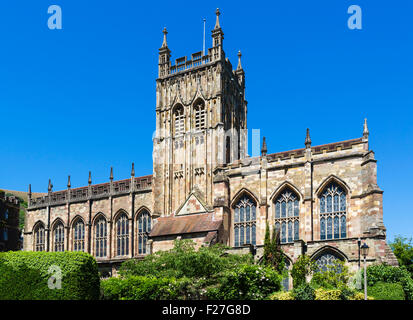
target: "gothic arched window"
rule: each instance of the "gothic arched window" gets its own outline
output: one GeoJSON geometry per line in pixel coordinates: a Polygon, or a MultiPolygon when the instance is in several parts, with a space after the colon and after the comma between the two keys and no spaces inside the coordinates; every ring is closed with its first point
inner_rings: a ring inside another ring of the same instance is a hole
{"type": "Polygon", "coordinates": [[[100,217],[99,217],[95,223],[95,253],[96,257],[106,257],[107,253],[107,224],[106,219],[102,216],[100,217]]]}
{"type": "Polygon", "coordinates": [[[83,222],[80,218],[74,223],[73,228],[73,251],[84,251],[85,245],[85,227],[83,222]]]}
{"type": "Polygon", "coordinates": [[[117,220],[116,223],[116,245],[117,251],[116,251],[118,256],[124,256],[129,254],[129,223],[128,218],[125,214],[121,214],[117,220]]]}
{"type": "Polygon", "coordinates": [[[185,119],[184,114],[184,110],[182,106],[178,106],[180,107],[175,108],[174,113],[174,135],[178,135],[183,134],[185,130],[184,121],[185,119]]]}
{"type": "Polygon", "coordinates": [[[145,210],[139,214],[138,221],[138,254],[145,254],[147,253],[146,246],[148,238],[148,235],[151,230],[151,218],[148,212],[145,210]]]}
{"type": "Polygon", "coordinates": [[[53,232],[54,234],[54,251],[59,252],[64,251],[64,227],[63,223],[59,222],[55,225],[53,232]]]}
{"type": "Polygon", "coordinates": [[[274,201],[275,205],[275,227],[280,233],[281,231],[280,238],[281,243],[291,242],[299,239],[299,199],[297,195],[289,188],[288,188],[278,196],[274,201]]]}
{"type": "Polygon", "coordinates": [[[194,107],[194,126],[195,130],[201,130],[205,129],[206,125],[206,112],[205,105],[203,101],[198,101],[198,102],[194,107]]]}
{"type": "Polygon", "coordinates": [[[45,229],[43,225],[44,224],[40,224],[35,228],[34,232],[35,240],[34,242],[35,246],[35,251],[45,251],[45,229]]]}
{"type": "Polygon", "coordinates": [[[234,231],[234,243],[235,247],[239,247],[245,244],[249,244],[256,245],[256,204],[251,198],[247,196],[243,196],[238,202],[235,206],[234,231]]]}
{"type": "Polygon", "coordinates": [[[347,236],[346,227],[346,193],[337,183],[332,182],[325,188],[320,197],[320,240],[344,238],[347,236]]]}
{"type": "MultiPolygon", "coordinates": [[[[317,267],[317,271],[320,272],[320,271],[324,272],[332,270],[333,267],[335,267],[335,262],[340,260],[342,260],[330,252],[326,252],[319,256],[315,259],[315,263],[317,267]]],[[[342,272],[339,270],[338,270],[338,271],[342,272]]],[[[339,268],[340,270],[340,265],[339,268]]]]}

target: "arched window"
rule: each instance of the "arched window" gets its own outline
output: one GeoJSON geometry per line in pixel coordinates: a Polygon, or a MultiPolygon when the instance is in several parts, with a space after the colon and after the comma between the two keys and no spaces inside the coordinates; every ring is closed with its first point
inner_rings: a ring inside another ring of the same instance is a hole
{"type": "MultiPolygon", "coordinates": [[[[330,252],[325,252],[319,256],[315,259],[315,263],[317,267],[317,272],[324,271],[322,272],[330,271],[334,266],[335,268],[335,262],[342,259],[337,257],[337,256],[330,252]]],[[[338,270],[339,272],[342,270],[338,270]]]]}
{"type": "Polygon", "coordinates": [[[194,124],[195,130],[201,130],[205,129],[206,125],[206,113],[205,106],[204,102],[200,100],[199,102],[198,100],[194,107],[194,124]]]}
{"type": "Polygon", "coordinates": [[[63,223],[59,222],[55,225],[53,232],[54,234],[54,251],[59,252],[64,251],[64,227],[63,223]]]}
{"type": "Polygon", "coordinates": [[[332,182],[325,188],[320,197],[320,240],[344,238],[347,236],[346,227],[346,193],[337,183],[332,182]]]}
{"type": "Polygon", "coordinates": [[[118,256],[124,256],[129,254],[129,222],[127,217],[126,214],[121,214],[117,220],[116,225],[116,250],[118,256]]]}
{"type": "Polygon", "coordinates": [[[85,245],[85,227],[83,222],[80,218],[74,223],[73,228],[73,251],[84,251],[85,245]]]}
{"type": "Polygon", "coordinates": [[[148,212],[145,210],[139,214],[138,221],[138,254],[142,255],[147,253],[146,246],[148,238],[148,235],[151,230],[151,218],[148,212]]]}
{"type": "MultiPolygon", "coordinates": [[[[290,286],[289,287],[290,278],[289,273],[288,273],[286,277],[282,279],[282,286],[285,291],[288,291],[290,286]]],[[[290,266],[290,261],[286,258],[284,258],[285,264],[285,269],[289,272],[290,266]]]]}
{"type": "Polygon", "coordinates": [[[288,188],[278,196],[274,201],[275,205],[275,227],[277,231],[281,231],[280,239],[282,243],[291,242],[299,239],[299,199],[297,195],[289,188],[288,188]]]}
{"type": "Polygon", "coordinates": [[[45,229],[43,225],[44,224],[39,224],[35,229],[34,233],[35,239],[34,240],[35,247],[35,251],[45,251],[45,229]]]}
{"type": "Polygon", "coordinates": [[[95,256],[98,257],[106,257],[107,253],[107,224],[106,219],[102,216],[96,220],[95,225],[95,256]]]}
{"type": "Polygon", "coordinates": [[[256,245],[256,205],[254,201],[248,196],[243,196],[238,202],[235,207],[234,230],[234,243],[235,247],[239,247],[245,244],[249,244],[256,245]]]}
{"type": "Polygon", "coordinates": [[[177,135],[183,134],[185,130],[184,121],[185,119],[184,114],[184,110],[182,106],[178,106],[180,107],[175,108],[174,113],[174,134],[177,135]]]}

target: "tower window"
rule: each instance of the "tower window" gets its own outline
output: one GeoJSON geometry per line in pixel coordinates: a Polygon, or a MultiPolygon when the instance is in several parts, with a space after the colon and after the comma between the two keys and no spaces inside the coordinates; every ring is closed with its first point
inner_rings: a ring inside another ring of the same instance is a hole
{"type": "Polygon", "coordinates": [[[184,125],[184,111],[183,107],[179,106],[181,107],[177,107],[174,112],[174,123],[175,135],[179,135],[184,133],[185,130],[184,125]]]}
{"type": "Polygon", "coordinates": [[[205,129],[206,125],[206,113],[205,106],[203,102],[201,102],[194,107],[195,117],[195,129],[197,130],[201,130],[205,129]]]}

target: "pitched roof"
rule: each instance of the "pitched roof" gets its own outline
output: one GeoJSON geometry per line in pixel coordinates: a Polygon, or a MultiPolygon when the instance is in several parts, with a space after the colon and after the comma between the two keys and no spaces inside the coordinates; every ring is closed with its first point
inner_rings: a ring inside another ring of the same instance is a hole
{"type": "Polygon", "coordinates": [[[214,213],[195,214],[191,215],[175,216],[161,217],[157,219],[157,223],[154,225],[152,230],[149,235],[151,237],[157,237],[161,236],[182,234],[195,233],[207,232],[212,231],[217,231],[223,222],[223,219],[214,219],[214,213]]]}

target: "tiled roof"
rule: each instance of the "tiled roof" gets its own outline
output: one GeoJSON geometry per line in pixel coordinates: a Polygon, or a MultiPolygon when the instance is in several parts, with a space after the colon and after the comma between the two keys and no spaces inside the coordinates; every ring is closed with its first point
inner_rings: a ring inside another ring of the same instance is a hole
{"type": "Polygon", "coordinates": [[[156,237],[160,236],[181,234],[196,233],[214,231],[218,230],[222,223],[222,219],[214,220],[214,213],[205,213],[203,214],[198,214],[179,216],[175,216],[161,217],[157,219],[157,223],[154,225],[152,230],[149,235],[151,237],[156,237]]]}

